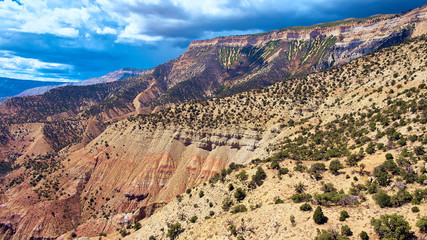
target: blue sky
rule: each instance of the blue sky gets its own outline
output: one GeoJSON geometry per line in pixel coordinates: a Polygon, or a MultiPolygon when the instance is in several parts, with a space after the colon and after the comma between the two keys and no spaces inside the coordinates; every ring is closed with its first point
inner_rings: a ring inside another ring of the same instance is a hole
{"type": "Polygon", "coordinates": [[[427,3],[426,0],[263,0],[131,0],[124,1],[103,0],[0,0],[0,77],[55,81],[75,81],[103,75],[107,73],[124,67],[151,68],[183,54],[191,40],[212,38],[218,36],[254,33],[298,25],[309,25],[352,17],[363,17],[383,13],[397,13],[415,8],[427,3]]]}

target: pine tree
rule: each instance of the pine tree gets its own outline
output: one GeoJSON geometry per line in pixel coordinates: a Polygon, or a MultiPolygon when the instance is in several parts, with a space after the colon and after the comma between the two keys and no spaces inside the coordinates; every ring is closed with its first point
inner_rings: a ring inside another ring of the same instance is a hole
{"type": "Polygon", "coordinates": [[[327,218],[324,215],[322,210],[320,206],[318,206],[315,211],[313,215],[313,218],[316,224],[323,224],[327,222],[327,218]]]}

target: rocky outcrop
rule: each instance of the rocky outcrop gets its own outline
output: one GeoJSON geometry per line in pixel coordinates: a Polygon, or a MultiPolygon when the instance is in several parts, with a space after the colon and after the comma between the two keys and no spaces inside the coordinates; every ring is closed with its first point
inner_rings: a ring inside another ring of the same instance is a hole
{"type": "Polygon", "coordinates": [[[173,139],[177,140],[181,142],[187,146],[193,144],[199,148],[209,151],[215,150],[217,147],[226,146],[232,149],[238,149],[244,148],[249,151],[254,151],[258,147],[259,141],[261,138],[259,133],[255,131],[251,132],[250,130],[246,132],[241,130],[233,131],[235,129],[230,129],[225,131],[217,130],[212,131],[212,130],[199,131],[179,129],[173,136],[173,139]]]}

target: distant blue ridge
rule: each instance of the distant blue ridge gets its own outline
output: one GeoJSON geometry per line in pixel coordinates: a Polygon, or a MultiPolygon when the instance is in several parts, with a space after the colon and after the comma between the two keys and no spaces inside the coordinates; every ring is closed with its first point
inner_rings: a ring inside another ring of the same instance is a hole
{"type": "Polygon", "coordinates": [[[64,84],[64,82],[53,82],[41,81],[25,80],[21,80],[6,78],[1,78],[0,76],[0,102],[4,101],[7,97],[11,97],[16,95],[28,89],[45,86],[50,86],[55,85],[55,86],[64,84]]]}

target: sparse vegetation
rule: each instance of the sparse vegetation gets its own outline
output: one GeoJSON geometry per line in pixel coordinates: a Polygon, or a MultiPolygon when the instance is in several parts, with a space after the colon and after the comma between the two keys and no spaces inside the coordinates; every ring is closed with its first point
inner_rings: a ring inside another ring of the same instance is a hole
{"type": "MultiPolygon", "coordinates": [[[[196,226],[203,229],[205,221],[225,228],[211,234],[219,237],[257,239],[262,233],[255,226],[261,222],[257,217],[262,215],[271,226],[265,234],[274,238],[276,233],[288,234],[289,223],[297,229],[306,226],[312,216],[316,225],[328,222],[329,230],[319,230],[316,239],[347,239],[354,234],[354,238],[369,239],[367,232],[375,231],[381,239],[408,239],[426,232],[426,217],[421,217],[425,208],[427,176],[426,159],[427,90],[424,82],[426,65],[425,39],[415,43],[408,42],[402,49],[393,47],[330,70],[283,80],[274,85],[226,97],[221,97],[235,90],[225,84],[211,91],[216,97],[199,101],[194,100],[154,110],[152,114],[141,114],[109,126],[114,130],[93,145],[88,145],[87,149],[94,158],[95,165],[121,161],[130,156],[128,146],[122,147],[115,138],[132,131],[142,138],[164,133],[165,129],[174,133],[173,144],[197,150],[197,159],[182,167],[188,170],[187,190],[170,203],[176,212],[162,213],[155,217],[166,218],[160,231],[154,223],[151,239],[166,238],[174,239],[186,229],[184,239],[194,235],[196,226]],[[247,165],[233,163],[218,172],[217,167],[225,162],[223,150],[230,155],[236,153],[238,162],[246,161],[247,165]],[[353,221],[367,223],[361,216],[362,212],[372,217],[370,229],[354,228],[353,221]],[[404,215],[384,215],[379,218],[375,214],[386,210],[380,208],[402,208],[398,212],[404,215]],[[243,158],[244,153],[263,156],[252,160],[243,158]],[[193,185],[212,175],[210,180],[198,186],[193,185]],[[334,212],[329,220],[323,213],[323,208],[326,213],[334,212]],[[273,210],[277,219],[269,218],[273,210]],[[411,232],[411,227],[418,227],[419,231],[411,232]],[[286,212],[286,218],[280,219],[282,212],[286,212]]],[[[72,185],[65,176],[72,173],[63,170],[69,148],[60,153],[47,156],[15,156],[23,160],[20,165],[8,160],[0,162],[0,173],[14,172],[13,178],[0,178],[0,194],[20,184],[30,186],[37,199],[28,194],[28,202],[63,200],[74,199],[72,186],[88,181],[84,175],[73,175],[72,185]]],[[[83,188],[81,195],[83,213],[94,219],[101,216],[108,220],[118,212],[111,209],[125,200],[139,206],[142,197],[134,197],[119,187],[112,189],[100,189],[83,188]]],[[[236,67],[249,56],[261,60],[271,55],[280,43],[271,42],[268,49],[247,48],[243,50],[226,48],[215,54],[231,75],[236,67]]],[[[72,138],[81,133],[83,126],[65,121],[46,124],[44,128],[49,141],[59,141],[54,151],[82,140],[72,138]],[[66,136],[68,128],[71,136],[66,136]]],[[[304,43],[293,42],[288,57],[309,61],[316,55],[298,55],[298,48],[317,48],[331,40],[318,38],[312,47],[304,43]]],[[[159,168],[165,178],[159,182],[160,186],[168,180],[181,165],[175,165],[175,160],[142,170],[151,173],[159,168]]],[[[122,237],[143,227],[138,221],[116,230],[122,237]]],[[[168,94],[167,98],[181,99],[180,85],[168,94]]],[[[67,218],[69,212],[49,211],[56,219],[67,218]]],[[[147,217],[164,209],[147,206],[147,217]]],[[[151,178],[141,178],[145,184],[151,178]]],[[[164,186],[165,196],[170,194],[164,186]]],[[[158,101],[167,102],[166,97],[158,101]]],[[[262,60],[256,66],[262,66],[262,60]]]]}

